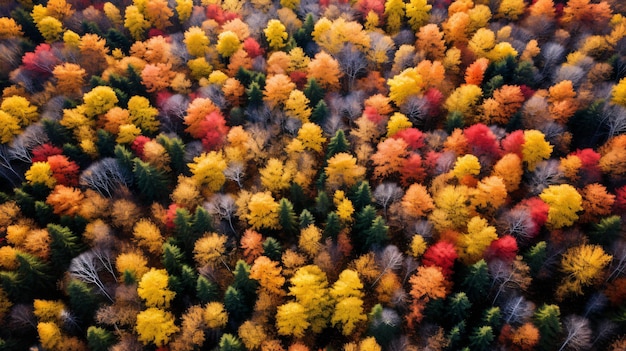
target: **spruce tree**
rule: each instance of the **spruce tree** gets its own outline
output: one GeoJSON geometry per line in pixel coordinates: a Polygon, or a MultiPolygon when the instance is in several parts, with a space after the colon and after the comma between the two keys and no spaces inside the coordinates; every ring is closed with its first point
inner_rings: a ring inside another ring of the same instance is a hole
{"type": "Polygon", "coordinates": [[[315,109],[318,105],[319,102],[323,100],[325,94],[324,90],[314,78],[309,78],[303,92],[309,100],[309,105],[315,109]]]}
{"type": "Polygon", "coordinates": [[[168,192],[168,181],[164,173],[148,163],[144,162],[137,158],[135,158],[133,164],[133,173],[136,185],[142,196],[150,202],[167,198],[168,192]]]}
{"type": "Polygon", "coordinates": [[[344,131],[341,129],[339,129],[332,138],[331,138],[327,147],[326,160],[330,159],[333,156],[338,153],[344,152],[348,152],[350,148],[350,144],[345,135],[344,131]]]}
{"type": "Polygon", "coordinates": [[[326,218],[324,229],[324,237],[329,238],[336,239],[338,235],[341,230],[341,224],[340,219],[337,213],[333,211],[334,212],[329,212],[326,218]]]}
{"type": "Polygon", "coordinates": [[[469,315],[472,304],[464,292],[458,292],[447,299],[447,308],[445,314],[447,321],[455,324],[467,319],[469,315]]]}
{"type": "Polygon", "coordinates": [[[46,226],[51,239],[50,249],[52,261],[55,267],[60,271],[66,270],[71,260],[80,254],[84,247],[79,237],[77,236],[67,227],[52,223],[46,226]]]}
{"type": "Polygon", "coordinates": [[[289,236],[290,238],[294,236],[298,233],[298,225],[297,218],[294,211],[292,203],[286,198],[282,198],[279,203],[278,214],[278,220],[283,232],[289,236]]]}
{"type": "Polygon", "coordinates": [[[212,301],[216,301],[218,298],[218,289],[216,285],[210,281],[205,277],[200,274],[197,279],[196,286],[196,295],[198,299],[201,303],[207,303],[212,301]]]}
{"type": "Polygon", "coordinates": [[[382,216],[377,216],[372,222],[371,227],[365,231],[365,238],[366,236],[365,245],[368,250],[375,248],[381,248],[389,239],[388,235],[388,231],[389,227],[386,225],[385,221],[382,216]]]}
{"type": "Polygon", "coordinates": [[[105,351],[109,350],[112,345],[116,343],[116,338],[113,333],[103,328],[94,326],[90,326],[87,330],[87,338],[89,349],[93,351],[105,351]]]}
{"type": "Polygon", "coordinates": [[[538,347],[541,350],[554,350],[558,343],[562,329],[560,318],[560,309],[558,305],[550,304],[545,304],[535,311],[533,318],[534,325],[538,328],[540,336],[538,347]]]}
{"type": "Polygon", "coordinates": [[[315,220],[312,214],[306,209],[305,209],[300,213],[299,220],[299,228],[302,229],[307,228],[310,224],[315,224],[315,220]]]}
{"type": "Polygon", "coordinates": [[[483,326],[476,328],[469,338],[470,344],[470,349],[477,351],[486,351],[491,350],[491,345],[495,338],[492,327],[490,326],[483,326]]]}
{"type": "Polygon", "coordinates": [[[352,201],[355,211],[360,211],[367,206],[372,204],[372,197],[373,199],[371,188],[368,181],[360,181],[351,188],[348,194],[348,198],[352,201]]]}
{"type": "Polygon", "coordinates": [[[87,324],[91,322],[99,305],[98,297],[86,283],[76,279],[72,279],[66,289],[69,299],[69,305],[71,310],[78,318],[81,323],[87,324]]]}
{"type": "Polygon", "coordinates": [[[282,247],[279,241],[272,237],[267,237],[262,244],[263,250],[263,254],[272,260],[276,261],[280,261],[282,256],[282,247]]]}
{"type": "Polygon", "coordinates": [[[482,259],[470,266],[470,267],[462,282],[462,287],[470,301],[477,303],[485,301],[487,295],[488,295],[490,284],[490,278],[486,261],[482,259]]]}

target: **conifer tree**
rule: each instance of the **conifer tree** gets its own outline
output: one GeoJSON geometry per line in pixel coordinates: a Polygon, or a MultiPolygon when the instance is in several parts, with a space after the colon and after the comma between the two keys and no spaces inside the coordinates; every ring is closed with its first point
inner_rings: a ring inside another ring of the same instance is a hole
{"type": "Polygon", "coordinates": [[[297,218],[294,211],[292,203],[286,198],[282,198],[279,203],[278,216],[278,220],[283,232],[290,236],[296,234],[298,227],[297,218]]]}

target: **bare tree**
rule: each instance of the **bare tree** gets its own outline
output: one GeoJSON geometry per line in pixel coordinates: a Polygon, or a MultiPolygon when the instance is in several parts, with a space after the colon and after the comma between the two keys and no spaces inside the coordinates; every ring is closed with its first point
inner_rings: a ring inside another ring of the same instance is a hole
{"type": "Polygon", "coordinates": [[[0,144],[0,178],[4,178],[13,187],[17,187],[23,182],[23,177],[21,173],[17,171],[11,163],[11,158],[9,154],[9,150],[8,146],[4,144],[0,144]]]}
{"type": "Polygon", "coordinates": [[[613,137],[620,134],[626,133],[626,110],[622,106],[616,105],[608,105],[604,108],[603,115],[601,125],[605,125],[608,130],[608,138],[613,137]]]}
{"type": "Polygon", "coordinates": [[[124,171],[115,158],[103,158],[103,159],[90,165],[80,176],[80,184],[89,187],[104,196],[112,197],[115,190],[123,186],[129,186],[132,182],[132,175],[124,171]]]}
{"type": "Polygon", "coordinates": [[[617,277],[626,273],[626,241],[620,240],[613,244],[612,252],[613,258],[609,266],[609,274],[606,280],[607,281],[611,280],[617,277]]]}
{"type": "Polygon", "coordinates": [[[245,176],[245,166],[243,162],[237,161],[230,161],[227,167],[224,171],[224,176],[229,179],[237,183],[237,184],[241,189],[243,186],[243,180],[245,176]]]}
{"type": "Polygon", "coordinates": [[[402,266],[404,259],[403,255],[398,248],[394,245],[388,245],[377,257],[378,264],[381,268],[381,272],[377,278],[373,281],[372,286],[375,286],[385,273],[389,271],[399,270],[402,266]]]}
{"type": "MultiPolygon", "coordinates": [[[[114,302],[113,298],[112,298],[99,275],[99,273],[102,269],[106,269],[102,263],[103,259],[100,254],[97,254],[93,251],[87,251],[72,259],[68,270],[70,275],[84,282],[96,285],[104,296],[112,302],[114,302]]],[[[111,260],[104,260],[109,262],[111,260]]]]}
{"type": "Polygon", "coordinates": [[[563,323],[567,334],[558,351],[567,350],[588,350],[591,346],[592,331],[589,325],[589,319],[576,315],[570,315],[565,317],[563,323]]]}
{"type": "Polygon", "coordinates": [[[522,243],[529,244],[534,237],[538,228],[530,215],[528,208],[514,208],[505,212],[498,218],[497,227],[500,233],[509,234],[517,238],[522,243]]]}
{"type": "Polygon", "coordinates": [[[26,163],[32,163],[32,150],[37,147],[49,141],[48,137],[42,125],[38,123],[29,126],[19,135],[12,141],[9,151],[9,155],[11,159],[20,161],[26,163]]]}
{"type": "Polygon", "coordinates": [[[345,75],[349,91],[353,90],[355,80],[361,75],[366,72],[367,64],[367,60],[365,54],[357,49],[352,44],[348,43],[343,46],[341,50],[337,53],[336,58],[340,65],[341,69],[345,75]]]}
{"type": "Polygon", "coordinates": [[[385,217],[387,217],[387,210],[390,205],[395,202],[402,198],[404,194],[402,189],[395,183],[389,182],[385,182],[378,185],[374,191],[373,196],[376,201],[379,205],[383,207],[384,211],[385,217]]]}
{"type": "Polygon", "coordinates": [[[235,200],[231,195],[218,193],[211,197],[210,201],[204,203],[203,207],[213,216],[222,222],[222,220],[227,222],[233,234],[237,233],[233,225],[233,221],[237,208],[235,200]]]}
{"type": "Polygon", "coordinates": [[[505,301],[505,302],[501,307],[504,322],[507,324],[515,324],[520,325],[530,320],[534,312],[535,306],[532,302],[527,300],[521,295],[515,295],[505,301]]]}

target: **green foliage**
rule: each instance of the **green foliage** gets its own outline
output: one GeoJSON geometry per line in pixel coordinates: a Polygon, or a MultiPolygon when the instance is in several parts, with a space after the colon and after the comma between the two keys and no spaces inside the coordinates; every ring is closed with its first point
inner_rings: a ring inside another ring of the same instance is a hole
{"type": "Polygon", "coordinates": [[[484,310],[482,317],[482,323],[487,326],[491,326],[493,330],[499,330],[501,327],[503,322],[500,308],[497,306],[493,306],[484,310]]]}
{"type": "Polygon", "coordinates": [[[321,85],[313,78],[309,78],[303,92],[309,100],[309,106],[315,109],[318,105],[324,99],[325,92],[321,85]]]}
{"type": "Polygon", "coordinates": [[[69,305],[72,312],[77,316],[81,323],[88,324],[93,318],[98,307],[99,303],[98,295],[85,283],[76,279],[72,279],[66,288],[69,299],[69,305]]]}
{"type": "Polygon", "coordinates": [[[322,125],[326,120],[330,114],[330,110],[328,106],[324,100],[320,100],[313,108],[310,118],[311,122],[322,125]]]}
{"type": "Polygon", "coordinates": [[[331,138],[327,147],[326,156],[327,160],[336,154],[342,152],[348,152],[350,148],[350,144],[345,135],[343,130],[339,129],[332,138],[331,138]]]}
{"type": "Polygon", "coordinates": [[[203,303],[207,303],[213,301],[217,301],[218,295],[218,289],[216,285],[210,281],[205,277],[200,274],[197,279],[196,290],[196,294],[199,301],[203,303]]]}
{"type": "Polygon", "coordinates": [[[324,228],[324,237],[327,237],[335,239],[339,233],[341,229],[341,223],[339,217],[337,213],[333,211],[328,213],[325,223],[324,228]]]}
{"type": "Polygon", "coordinates": [[[49,119],[44,119],[41,121],[47,136],[51,143],[56,146],[62,146],[68,143],[75,142],[72,137],[71,132],[67,128],[63,126],[57,121],[49,119]]]}
{"type": "Polygon", "coordinates": [[[274,261],[280,261],[282,254],[282,246],[279,241],[272,237],[267,237],[264,241],[262,245],[263,249],[263,254],[269,258],[274,261]]]}
{"type": "Polygon", "coordinates": [[[185,144],[180,138],[176,137],[170,137],[164,134],[160,134],[156,139],[165,149],[167,153],[170,157],[170,165],[173,171],[179,174],[189,174],[186,162],[185,161],[185,144]]]}
{"type": "Polygon", "coordinates": [[[282,198],[279,203],[278,216],[278,220],[283,232],[290,237],[297,233],[298,229],[297,217],[294,211],[293,204],[286,198],[282,198]]]}
{"type": "Polygon", "coordinates": [[[107,351],[116,342],[116,338],[113,333],[103,328],[95,326],[90,326],[87,330],[87,339],[90,350],[97,351],[107,351]]]}
{"type": "Polygon", "coordinates": [[[167,271],[171,275],[176,275],[180,273],[182,266],[182,262],[184,255],[180,249],[176,245],[172,244],[166,242],[163,246],[163,252],[162,261],[163,265],[167,271]]]}
{"type": "Polygon", "coordinates": [[[164,173],[148,163],[134,158],[133,167],[133,173],[136,185],[143,196],[150,202],[165,199],[169,193],[167,178],[164,173]]]}
{"type": "Polygon", "coordinates": [[[447,132],[450,133],[456,129],[462,129],[465,125],[465,119],[461,111],[452,111],[447,115],[446,119],[445,126],[447,132]]]}
{"type": "Polygon", "coordinates": [[[400,326],[394,318],[399,318],[392,309],[385,310],[381,304],[375,304],[372,308],[368,316],[368,324],[367,335],[373,336],[378,344],[385,347],[394,339],[395,339],[401,330],[400,326]]]}
{"type": "Polygon", "coordinates": [[[484,351],[491,350],[491,345],[495,338],[492,327],[490,326],[483,326],[475,329],[473,333],[469,336],[470,346],[471,350],[484,351]]]}
{"type": "Polygon", "coordinates": [[[221,351],[243,351],[245,350],[243,345],[239,339],[235,336],[231,334],[227,333],[223,334],[219,341],[219,346],[218,350],[221,351]]]}
{"type": "Polygon", "coordinates": [[[592,223],[592,229],[589,233],[589,236],[593,244],[594,243],[599,244],[608,249],[610,246],[621,233],[622,221],[620,216],[614,215],[612,216],[603,218],[597,223],[592,223]]]}
{"type": "Polygon", "coordinates": [[[302,229],[306,228],[310,225],[315,223],[315,219],[309,210],[305,209],[300,213],[299,220],[299,228],[302,229]]]}
{"type": "Polygon", "coordinates": [[[490,278],[486,261],[482,259],[470,266],[468,271],[463,280],[461,285],[469,300],[475,303],[485,301],[486,297],[487,297],[490,285],[490,278]]]}
{"type": "Polygon", "coordinates": [[[536,276],[544,265],[547,258],[547,243],[544,241],[540,241],[529,249],[524,255],[524,260],[528,265],[531,271],[531,276],[536,276]]]}
{"type": "Polygon", "coordinates": [[[370,227],[365,231],[365,245],[368,249],[379,248],[383,246],[389,239],[388,234],[389,227],[386,224],[385,220],[380,216],[376,216],[372,222],[370,227]]]}
{"type": "Polygon", "coordinates": [[[465,293],[466,292],[459,292],[453,295],[452,295],[447,298],[446,320],[451,322],[455,324],[467,319],[469,315],[472,304],[465,293]]]}
{"type": "Polygon", "coordinates": [[[81,253],[84,248],[79,236],[75,235],[68,227],[66,227],[50,223],[47,227],[48,232],[52,240],[50,246],[52,261],[55,266],[61,271],[66,269],[73,257],[74,257],[81,253]]]}
{"type": "Polygon", "coordinates": [[[562,329],[560,318],[560,310],[559,306],[552,304],[545,304],[536,310],[533,316],[533,323],[538,328],[540,335],[540,340],[538,345],[540,350],[553,350],[557,345],[562,329]]]}

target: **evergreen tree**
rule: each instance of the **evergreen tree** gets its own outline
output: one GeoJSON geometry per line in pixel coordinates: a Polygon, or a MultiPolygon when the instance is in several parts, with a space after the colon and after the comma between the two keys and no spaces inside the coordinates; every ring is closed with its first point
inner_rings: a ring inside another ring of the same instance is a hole
{"type": "Polygon", "coordinates": [[[297,218],[294,211],[292,203],[286,198],[282,198],[279,203],[278,214],[278,220],[283,232],[291,238],[297,234],[298,230],[298,225],[297,218]]]}
{"type": "Polygon", "coordinates": [[[60,271],[66,270],[71,260],[79,254],[84,248],[79,237],[74,234],[68,227],[66,227],[51,223],[46,227],[51,238],[50,248],[52,261],[55,266],[60,271]]]}
{"type": "Polygon", "coordinates": [[[109,28],[107,32],[104,37],[105,37],[108,46],[110,50],[118,49],[122,50],[123,53],[127,54],[129,51],[132,44],[128,37],[119,31],[113,28],[109,28]]]}
{"type": "Polygon", "coordinates": [[[319,102],[323,100],[325,93],[324,89],[319,84],[314,78],[309,78],[303,92],[309,100],[309,106],[315,109],[318,105],[319,102]]]}
{"type": "Polygon", "coordinates": [[[466,292],[468,299],[475,303],[485,301],[490,287],[490,278],[487,264],[483,258],[469,267],[469,272],[464,277],[462,284],[463,291],[466,292]]]}
{"type": "Polygon", "coordinates": [[[141,195],[147,199],[150,202],[167,198],[168,192],[168,182],[164,173],[148,163],[135,158],[133,165],[133,173],[135,182],[141,195]]]}
{"type": "Polygon", "coordinates": [[[127,174],[133,174],[134,159],[135,159],[133,153],[124,146],[119,144],[115,146],[114,153],[117,160],[120,166],[125,172],[127,174]]]}
{"type": "Polygon", "coordinates": [[[234,280],[232,286],[242,293],[245,298],[246,303],[251,307],[256,299],[256,292],[258,285],[257,281],[250,278],[250,266],[246,262],[242,260],[238,260],[235,267],[234,273],[234,280]]]}
{"type": "Polygon", "coordinates": [[[35,201],[35,214],[36,212],[35,218],[37,222],[40,226],[45,226],[49,223],[58,221],[58,216],[55,215],[52,207],[43,201],[35,201]]]}
{"type": "Polygon", "coordinates": [[[157,137],[157,141],[164,147],[167,153],[170,157],[170,165],[172,169],[172,173],[177,174],[189,174],[187,164],[185,160],[185,144],[180,138],[176,137],[169,137],[163,134],[162,134],[157,137]]]}
{"type": "Polygon", "coordinates": [[[465,126],[465,122],[463,114],[459,111],[452,111],[446,116],[445,127],[445,128],[448,133],[452,133],[455,129],[461,129],[465,126]]]}
{"type": "Polygon", "coordinates": [[[115,136],[108,132],[103,129],[98,129],[97,134],[97,140],[94,142],[98,150],[98,153],[101,158],[110,157],[114,157],[114,152],[116,144],[115,136]]]}
{"type": "Polygon", "coordinates": [[[14,198],[17,205],[20,209],[21,213],[28,217],[33,218],[37,218],[36,205],[36,200],[27,192],[23,188],[16,188],[14,194],[14,198]]]}
{"type": "Polygon", "coordinates": [[[243,345],[239,339],[235,336],[231,334],[227,333],[223,334],[219,341],[219,346],[218,351],[244,351],[245,349],[243,345]]]}
{"type": "MultiPolygon", "coordinates": [[[[17,253],[16,258],[18,262],[18,267],[16,271],[17,284],[17,288],[13,287],[16,291],[18,295],[14,297],[13,301],[22,301],[27,300],[35,294],[39,297],[41,293],[49,292],[53,290],[55,278],[51,273],[49,267],[37,257],[26,253],[17,253]]],[[[7,290],[3,280],[3,287],[7,293],[11,293],[7,290]]]]}
{"type": "Polygon", "coordinates": [[[499,330],[501,327],[503,322],[500,308],[497,306],[492,306],[483,311],[482,322],[486,325],[491,326],[495,330],[499,330]]]}
{"type": "Polygon", "coordinates": [[[620,234],[622,225],[621,217],[616,215],[611,216],[603,218],[597,223],[592,223],[592,229],[589,234],[589,236],[593,244],[594,243],[599,244],[608,249],[615,241],[620,234]]]}
{"type": "Polygon", "coordinates": [[[306,17],[304,22],[301,27],[297,29],[293,35],[293,38],[299,47],[306,48],[312,39],[312,33],[314,29],[315,24],[315,20],[312,14],[308,13],[306,17]]]}
{"type": "Polygon", "coordinates": [[[246,90],[246,94],[248,101],[248,106],[253,108],[257,108],[263,105],[263,91],[258,82],[251,82],[246,90]]]}
{"type": "Polygon", "coordinates": [[[223,302],[225,308],[228,313],[229,317],[229,321],[234,327],[238,326],[242,322],[248,317],[252,310],[246,302],[246,299],[240,291],[232,286],[229,286],[226,290],[224,296],[223,302]]]}
{"type": "Polygon", "coordinates": [[[216,285],[210,281],[205,277],[200,274],[197,279],[196,288],[196,295],[201,303],[207,303],[212,301],[216,301],[218,298],[218,289],[216,285]]]}
{"type": "Polygon", "coordinates": [[[293,205],[294,212],[299,213],[304,209],[308,207],[306,202],[307,198],[302,187],[296,183],[291,183],[289,190],[289,198],[293,205]]]}
{"type": "Polygon", "coordinates": [[[282,247],[279,241],[272,237],[267,237],[264,241],[262,245],[263,249],[263,254],[269,258],[274,261],[280,261],[282,254],[282,247]]]}
{"type": "Polygon", "coordinates": [[[95,313],[98,308],[99,301],[97,296],[87,284],[77,279],[72,279],[66,288],[69,299],[69,305],[71,310],[78,318],[80,322],[86,324],[90,323],[95,315],[95,313]]]}
{"type": "Polygon", "coordinates": [[[360,211],[367,206],[372,204],[372,193],[371,188],[368,181],[361,181],[352,187],[347,197],[352,201],[355,211],[360,211]]]}
{"type": "Polygon", "coordinates": [[[540,241],[530,248],[524,255],[524,261],[529,265],[530,271],[531,276],[536,277],[540,271],[544,264],[547,258],[547,243],[544,241],[540,241]]]}
{"type": "Polygon", "coordinates": [[[448,343],[446,350],[459,350],[462,342],[465,336],[466,322],[462,321],[452,327],[449,331],[446,336],[448,343]]]}
{"type": "Polygon", "coordinates": [[[330,110],[328,106],[324,100],[320,100],[316,105],[314,105],[310,118],[311,122],[315,123],[319,125],[324,124],[327,118],[330,114],[330,110]]]}
{"type": "Polygon", "coordinates": [[[554,350],[559,340],[562,327],[560,320],[560,310],[559,306],[552,304],[545,304],[535,311],[533,318],[534,325],[539,329],[540,339],[538,346],[540,350],[554,350]]]}
{"type": "Polygon", "coordinates": [[[315,220],[312,214],[306,209],[305,209],[300,213],[299,220],[299,228],[302,229],[307,228],[310,224],[315,224],[315,220]]]}
{"type": "Polygon", "coordinates": [[[194,244],[195,242],[192,227],[192,216],[187,209],[183,208],[177,208],[175,212],[174,223],[174,231],[175,235],[176,245],[180,247],[184,250],[188,257],[192,257],[192,253],[194,248],[194,244]]]}
{"type": "Polygon", "coordinates": [[[324,218],[330,210],[331,202],[326,192],[324,191],[320,191],[316,197],[315,200],[315,205],[314,209],[315,215],[319,218],[324,218]]]}
{"type": "Polygon", "coordinates": [[[360,253],[363,253],[367,251],[366,243],[367,239],[366,231],[371,227],[373,222],[376,217],[376,212],[375,208],[371,205],[366,205],[363,209],[356,213],[355,220],[354,224],[352,228],[352,236],[351,236],[355,250],[360,253]]]}
{"type": "Polygon", "coordinates": [[[339,217],[337,213],[333,211],[328,213],[325,224],[324,229],[324,237],[336,239],[338,234],[341,230],[341,223],[339,217]]]}
{"type": "Polygon", "coordinates": [[[167,242],[163,246],[163,251],[162,262],[169,275],[176,275],[180,274],[182,267],[182,261],[184,256],[179,247],[171,243],[167,242]]]}
{"type": "Polygon", "coordinates": [[[373,306],[371,311],[368,316],[368,325],[367,334],[373,336],[378,344],[385,348],[393,340],[397,337],[400,332],[401,320],[397,313],[393,309],[383,308],[381,304],[377,304],[373,306]]]}
{"type": "Polygon", "coordinates": [[[87,168],[91,164],[92,160],[91,156],[85,153],[78,145],[71,143],[66,143],[62,145],[63,154],[65,155],[71,160],[76,162],[81,169],[87,168]]]}
{"type": "Polygon", "coordinates": [[[193,217],[191,225],[191,232],[193,235],[193,239],[194,241],[200,238],[204,233],[211,232],[214,230],[213,225],[213,220],[211,216],[206,209],[201,206],[197,206],[195,211],[193,217]]]}
{"type": "Polygon", "coordinates": [[[103,328],[94,326],[90,326],[87,330],[87,338],[89,349],[93,351],[105,351],[109,350],[112,345],[116,343],[116,338],[113,333],[103,328]]]}
{"type": "Polygon", "coordinates": [[[350,148],[350,144],[345,135],[344,131],[341,129],[339,129],[332,138],[331,138],[327,147],[326,160],[330,159],[333,156],[338,153],[344,152],[348,152],[350,148]]]}
{"type": "Polygon", "coordinates": [[[482,351],[486,351],[491,350],[491,345],[495,337],[491,326],[482,326],[475,329],[473,333],[469,336],[470,346],[471,350],[482,351]]]}
{"type": "Polygon", "coordinates": [[[447,299],[447,307],[445,315],[448,321],[455,324],[467,319],[469,315],[472,304],[464,292],[458,292],[447,299]]]}
{"type": "Polygon", "coordinates": [[[181,266],[180,280],[181,288],[185,291],[189,293],[193,293],[195,291],[197,282],[198,275],[195,268],[191,266],[185,264],[181,266]]]}
{"type": "Polygon", "coordinates": [[[388,231],[389,227],[386,225],[385,221],[382,216],[377,216],[372,222],[371,227],[365,231],[365,235],[366,239],[365,241],[365,245],[369,250],[375,248],[381,248],[389,239],[388,235],[388,231]]]}

